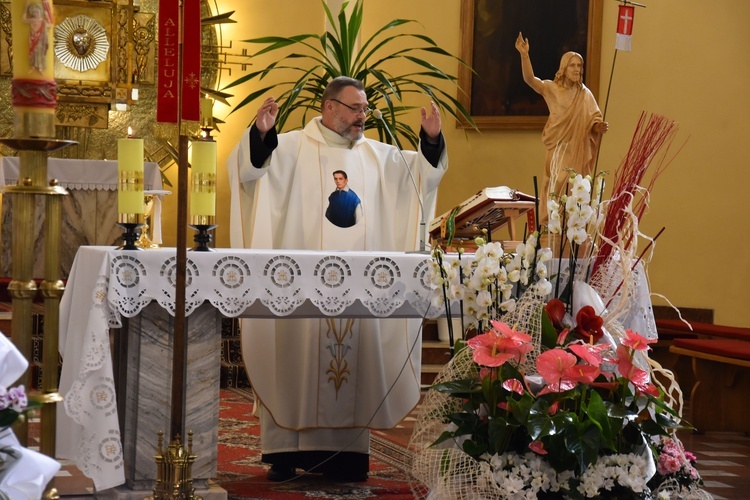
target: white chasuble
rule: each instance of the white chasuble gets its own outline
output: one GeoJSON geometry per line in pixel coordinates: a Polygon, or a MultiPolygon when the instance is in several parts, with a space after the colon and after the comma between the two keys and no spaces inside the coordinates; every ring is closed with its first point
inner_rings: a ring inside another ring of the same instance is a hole
{"type": "MultiPolygon", "coordinates": [[[[262,442],[263,453],[300,450],[334,450],[351,443],[347,451],[367,451],[368,439],[362,428],[393,428],[419,401],[421,345],[418,334],[419,321],[399,319],[357,319],[336,317],[308,319],[242,320],[243,357],[253,389],[262,404],[261,421],[264,427],[262,442]]],[[[240,247],[319,250],[410,251],[418,247],[419,203],[406,169],[395,148],[366,138],[354,142],[350,149],[326,145],[316,117],[303,130],[279,135],[279,144],[262,169],[250,165],[248,129],[228,161],[232,203],[232,245],[240,247]],[[336,171],[345,171],[347,184],[342,194],[333,179],[336,171]]],[[[437,168],[431,166],[420,153],[405,151],[424,199],[427,221],[434,216],[437,186],[448,165],[445,151],[437,168]]]]}

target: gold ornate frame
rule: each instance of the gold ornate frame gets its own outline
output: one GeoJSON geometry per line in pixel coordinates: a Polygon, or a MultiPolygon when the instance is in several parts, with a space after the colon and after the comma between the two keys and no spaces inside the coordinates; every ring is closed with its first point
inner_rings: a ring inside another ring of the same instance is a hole
{"type": "MultiPolygon", "coordinates": [[[[536,64],[540,57],[540,42],[544,41],[549,45],[555,43],[554,36],[547,35],[559,30],[560,19],[542,11],[545,5],[565,9],[564,2],[569,4],[568,9],[587,10],[587,26],[577,26],[579,39],[586,39],[584,48],[574,44],[561,51],[561,44],[555,46],[559,53],[555,55],[558,64],[563,51],[572,50],[583,54],[585,62],[584,82],[594,95],[598,96],[601,48],[602,0],[552,0],[555,4],[538,4],[521,0],[461,0],[461,43],[460,56],[474,71],[462,65],[459,69],[460,102],[472,113],[472,117],[479,129],[534,129],[543,127],[547,119],[546,104],[540,114],[538,102],[532,115],[512,109],[516,104],[513,99],[522,91],[520,87],[528,87],[522,80],[519,55],[513,44],[518,31],[524,30],[524,37],[528,37],[532,50],[531,55],[536,75],[544,79],[552,79],[558,66],[549,74],[536,64]],[[476,53],[479,47],[492,50],[492,56],[500,56],[503,60],[491,70],[488,66],[493,59],[489,53],[476,53]],[[493,45],[489,33],[496,34],[504,29],[502,46],[493,45]],[[480,22],[476,22],[479,9],[483,9],[480,22]],[[491,109],[498,104],[509,111],[491,109]],[[501,13],[494,18],[486,14],[501,13]],[[537,34],[536,38],[529,34],[529,30],[537,34]],[[479,85],[477,80],[488,78],[479,85]],[[548,36],[539,36],[542,32],[548,36]]],[[[457,125],[461,128],[473,128],[469,123],[462,121],[457,125]]]]}
{"type": "MultiPolygon", "coordinates": [[[[94,68],[82,72],[65,66],[55,57],[55,77],[57,81],[58,105],[56,112],[56,125],[61,126],[106,129],[109,125],[109,111],[112,104],[118,101],[132,104],[132,88],[142,83],[154,83],[154,45],[156,37],[155,14],[139,12],[133,1],[121,2],[114,0],[89,1],[85,0],[56,0],[53,5],[56,25],[61,25],[64,21],[81,15],[94,20],[104,31],[109,44],[109,50],[105,59],[94,68]]],[[[12,37],[9,2],[0,3],[0,76],[12,76],[12,37]]]]}

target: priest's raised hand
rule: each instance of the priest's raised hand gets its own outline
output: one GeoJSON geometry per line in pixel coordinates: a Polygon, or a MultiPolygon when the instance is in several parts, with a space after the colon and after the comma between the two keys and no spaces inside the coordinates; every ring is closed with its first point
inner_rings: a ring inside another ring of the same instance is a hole
{"type": "Polygon", "coordinates": [[[421,127],[427,135],[430,142],[436,145],[439,141],[441,130],[441,117],[437,105],[431,101],[430,103],[431,111],[429,115],[424,107],[421,110],[421,127]]]}
{"type": "Polygon", "coordinates": [[[278,104],[273,97],[268,97],[258,110],[255,123],[261,136],[261,139],[264,139],[267,132],[274,127],[279,108],[278,104]]]}

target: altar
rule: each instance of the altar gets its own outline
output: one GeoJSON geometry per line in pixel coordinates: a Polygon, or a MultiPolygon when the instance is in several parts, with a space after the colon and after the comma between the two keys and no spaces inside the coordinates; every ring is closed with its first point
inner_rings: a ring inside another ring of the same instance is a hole
{"type": "MultiPolygon", "coordinates": [[[[67,278],[77,250],[83,245],[114,245],[123,232],[116,224],[118,218],[117,205],[117,194],[118,182],[117,161],[49,158],[48,163],[48,178],[57,180],[59,186],[66,188],[69,194],[62,199],[62,237],[60,249],[61,273],[63,278],[67,278]]],[[[34,254],[43,254],[45,236],[44,225],[45,212],[42,197],[37,197],[35,215],[34,254]]],[[[18,183],[19,157],[0,157],[0,187],[18,183]]],[[[144,163],[144,190],[162,190],[161,173],[156,163],[144,163]]],[[[2,242],[11,242],[12,196],[4,196],[2,202],[2,242]]],[[[11,245],[3,245],[0,257],[0,276],[11,276],[12,263],[11,245]]],[[[33,270],[33,277],[44,277],[44,259],[38,259],[33,270]]],[[[158,239],[160,243],[160,208],[155,205],[153,218],[158,218],[158,239]]],[[[155,204],[161,201],[155,196],[155,204]]]]}
{"type": "MultiPolygon", "coordinates": [[[[172,319],[175,304],[176,250],[127,251],[85,246],[78,250],[60,306],[60,351],[64,359],[59,390],[65,399],[58,411],[57,434],[57,455],[74,461],[100,492],[126,483],[129,488],[145,491],[152,487],[157,474],[154,460],[157,432],[169,430],[171,373],[172,319]],[[115,345],[124,345],[127,352],[116,352],[116,359],[128,367],[115,370],[110,350],[110,328],[122,328],[126,320],[129,324],[119,332],[128,339],[115,345]]],[[[326,317],[341,316],[372,317],[439,317],[444,311],[431,305],[433,288],[429,278],[432,259],[427,254],[388,252],[330,252],[218,249],[213,252],[188,252],[186,271],[186,302],[188,361],[186,405],[186,428],[194,432],[193,451],[197,456],[192,476],[199,486],[216,475],[219,381],[220,317],[326,317]]]]}

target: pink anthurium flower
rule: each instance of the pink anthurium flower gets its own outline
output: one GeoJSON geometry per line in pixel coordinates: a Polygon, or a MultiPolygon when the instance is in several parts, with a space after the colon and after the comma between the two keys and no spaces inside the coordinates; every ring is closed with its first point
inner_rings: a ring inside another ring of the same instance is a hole
{"type": "Polygon", "coordinates": [[[551,416],[555,415],[557,412],[559,408],[559,401],[555,401],[552,405],[549,406],[548,410],[548,414],[551,416]]]}
{"type": "Polygon", "coordinates": [[[567,370],[566,371],[566,378],[579,383],[590,384],[596,379],[600,372],[599,367],[583,364],[577,364],[567,370]]]}
{"type": "Polygon", "coordinates": [[[649,344],[655,343],[659,339],[648,339],[633,331],[629,329],[626,329],[625,336],[622,340],[622,344],[631,348],[635,350],[649,350],[650,348],[649,344]]]}
{"type": "Polygon", "coordinates": [[[492,320],[493,329],[469,339],[466,344],[473,349],[473,360],[478,364],[483,366],[494,367],[500,366],[511,359],[515,359],[518,362],[523,362],[527,353],[533,349],[531,343],[531,336],[511,329],[507,324],[492,320]]]}
{"type": "Polygon", "coordinates": [[[521,395],[525,393],[523,384],[519,380],[515,379],[506,380],[502,383],[502,387],[509,391],[517,393],[521,395]]]}
{"type": "Polygon", "coordinates": [[[545,455],[548,453],[547,450],[545,450],[542,442],[538,440],[535,441],[529,444],[529,448],[534,452],[540,455],[545,455]]]}
{"type": "Polygon", "coordinates": [[[567,346],[570,350],[587,363],[598,368],[603,361],[603,357],[601,356],[600,352],[608,347],[606,344],[599,344],[595,345],[575,343],[567,346]]]}
{"type": "Polygon", "coordinates": [[[567,370],[575,365],[577,361],[576,356],[560,348],[556,348],[543,352],[537,359],[537,370],[548,384],[559,384],[564,381],[570,381],[566,374],[567,370]]]}

